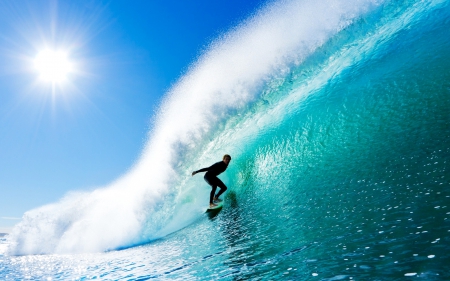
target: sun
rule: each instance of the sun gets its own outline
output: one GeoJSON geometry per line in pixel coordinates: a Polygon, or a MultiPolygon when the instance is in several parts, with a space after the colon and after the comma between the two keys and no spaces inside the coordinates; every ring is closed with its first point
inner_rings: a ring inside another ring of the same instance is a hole
{"type": "Polygon", "coordinates": [[[50,82],[53,84],[61,83],[66,81],[68,76],[73,70],[73,63],[69,60],[67,52],[62,51],[58,50],[45,49],[38,53],[34,61],[35,70],[39,73],[41,81],[50,82]]]}

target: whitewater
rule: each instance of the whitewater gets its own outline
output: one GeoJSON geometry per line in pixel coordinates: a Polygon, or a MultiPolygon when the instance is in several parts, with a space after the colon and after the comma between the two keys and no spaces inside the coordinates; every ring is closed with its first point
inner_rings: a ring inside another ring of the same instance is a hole
{"type": "Polygon", "coordinates": [[[146,280],[150,279],[203,280],[407,280],[411,278],[430,280],[446,280],[450,278],[450,209],[450,146],[450,1],[415,1],[343,0],[307,1],[272,1],[255,14],[214,41],[167,93],[156,115],[141,157],[127,173],[108,185],[90,192],[72,191],[58,202],[27,211],[8,237],[0,238],[0,280],[146,280]],[[226,152],[234,158],[227,171],[219,177],[228,185],[223,211],[213,218],[204,215],[210,191],[201,176],[191,177],[192,172],[220,160],[226,152]]]}

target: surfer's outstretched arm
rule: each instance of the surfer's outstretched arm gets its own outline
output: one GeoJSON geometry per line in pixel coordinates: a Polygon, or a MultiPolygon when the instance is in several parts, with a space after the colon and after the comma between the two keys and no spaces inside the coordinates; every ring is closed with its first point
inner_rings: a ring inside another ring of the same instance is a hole
{"type": "Polygon", "coordinates": [[[193,176],[198,173],[201,172],[205,172],[209,171],[209,169],[210,167],[206,168],[204,168],[193,172],[192,175],[193,176]]]}

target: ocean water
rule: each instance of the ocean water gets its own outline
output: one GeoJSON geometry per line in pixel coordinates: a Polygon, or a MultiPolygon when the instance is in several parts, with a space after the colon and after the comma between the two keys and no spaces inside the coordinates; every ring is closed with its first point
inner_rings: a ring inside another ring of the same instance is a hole
{"type": "Polygon", "coordinates": [[[450,280],[450,1],[349,1],[326,0],[322,1],[286,1],[271,3],[243,23],[216,40],[210,47],[167,94],[158,114],[142,156],[129,173],[106,186],[91,192],[72,192],[58,202],[27,212],[9,236],[0,238],[0,280],[369,280],[450,280]],[[214,216],[204,214],[210,191],[201,176],[190,177],[191,172],[220,160],[228,152],[233,158],[227,171],[220,176],[230,189],[225,193],[223,210],[214,216]]]}

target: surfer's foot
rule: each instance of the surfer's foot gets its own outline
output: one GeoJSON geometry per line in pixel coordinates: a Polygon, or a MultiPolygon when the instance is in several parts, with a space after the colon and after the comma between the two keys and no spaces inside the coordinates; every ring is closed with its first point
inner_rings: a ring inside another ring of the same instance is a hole
{"type": "Polygon", "coordinates": [[[222,202],[223,200],[216,197],[214,197],[214,202],[222,202]]]}
{"type": "Polygon", "coordinates": [[[212,208],[218,206],[217,204],[211,203],[210,202],[210,206],[209,204],[210,208],[212,208]]]}

